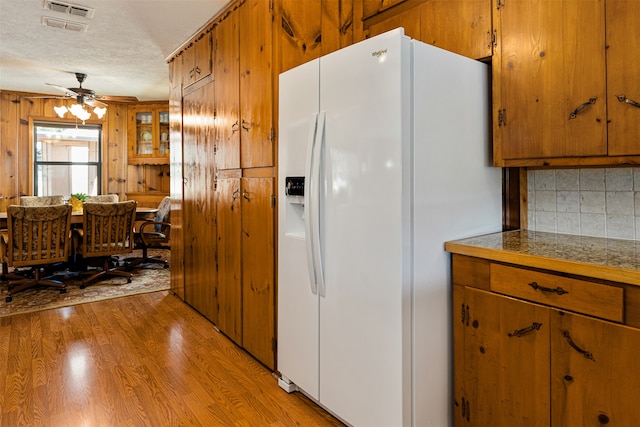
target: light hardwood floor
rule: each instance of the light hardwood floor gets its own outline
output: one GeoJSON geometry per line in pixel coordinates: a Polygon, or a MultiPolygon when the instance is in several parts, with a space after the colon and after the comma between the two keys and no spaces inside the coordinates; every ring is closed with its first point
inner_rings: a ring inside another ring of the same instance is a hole
{"type": "Polygon", "coordinates": [[[343,426],[339,422],[299,393],[288,394],[280,389],[271,373],[223,335],[215,331],[212,324],[174,296],[166,292],[156,292],[57,309],[0,318],[0,426],[210,426],[343,426]]]}

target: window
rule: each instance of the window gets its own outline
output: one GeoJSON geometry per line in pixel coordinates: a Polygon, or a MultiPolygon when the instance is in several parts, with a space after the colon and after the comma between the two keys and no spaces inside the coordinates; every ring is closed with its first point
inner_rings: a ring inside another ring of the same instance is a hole
{"type": "Polygon", "coordinates": [[[91,195],[99,194],[101,187],[101,142],[102,130],[101,125],[80,125],[57,122],[34,122],[34,195],[40,196],[57,195],[67,196],[76,193],[83,193],[91,195]]]}

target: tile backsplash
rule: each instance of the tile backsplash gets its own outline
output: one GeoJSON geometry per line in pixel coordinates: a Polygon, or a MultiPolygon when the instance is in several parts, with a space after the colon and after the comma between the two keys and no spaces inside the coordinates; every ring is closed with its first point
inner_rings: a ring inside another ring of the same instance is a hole
{"type": "Polygon", "coordinates": [[[528,189],[528,228],[533,230],[612,238],[640,240],[640,167],[624,168],[568,169],[532,170],[527,171],[528,189]]]}

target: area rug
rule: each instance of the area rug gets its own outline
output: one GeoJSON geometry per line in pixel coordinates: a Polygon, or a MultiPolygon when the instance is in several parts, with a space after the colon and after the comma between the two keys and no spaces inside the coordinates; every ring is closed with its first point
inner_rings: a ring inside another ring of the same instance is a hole
{"type": "MultiPolygon", "coordinates": [[[[15,294],[11,302],[6,303],[7,289],[6,284],[0,282],[0,318],[16,314],[63,307],[137,294],[167,290],[170,286],[170,271],[161,264],[144,264],[132,269],[133,276],[131,283],[127,283],[127,279],[122,277],[109,278],[89,284],[85,289],[79,289],[80,281],[71,274],[60,272],[61,277],[65,277],[66,293],[62,294],[56,288],[37,287],[15,294]]],[[[169,251],[162,250],[154,251],[149,250],[149,255],[160,256],[164,259],[169,259],[169,251]]],[[[127,256],[138,256],[137,250],[127,256]]]]}

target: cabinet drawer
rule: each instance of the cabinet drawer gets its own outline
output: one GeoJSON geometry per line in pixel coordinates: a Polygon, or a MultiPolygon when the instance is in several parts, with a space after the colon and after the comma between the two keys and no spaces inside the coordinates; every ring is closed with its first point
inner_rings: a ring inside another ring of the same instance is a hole
{"type": "Polygon", "coordinates": [[[492,264],[490,274],[490,286],[492,291],[540,303],[618,322],[622,322],[624,313],[624,289],[619,287],[611,286],[549,274],[496,264],[492,264]]]}

